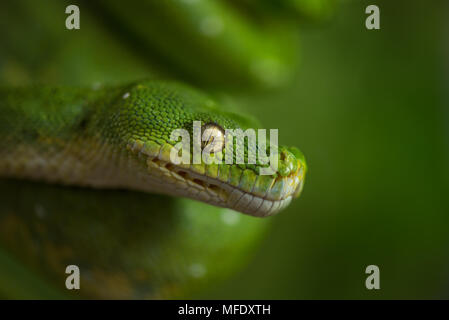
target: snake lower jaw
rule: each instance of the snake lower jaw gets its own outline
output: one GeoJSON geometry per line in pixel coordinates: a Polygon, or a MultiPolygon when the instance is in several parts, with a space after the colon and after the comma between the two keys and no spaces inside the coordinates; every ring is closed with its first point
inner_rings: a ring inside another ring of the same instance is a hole
{"type": "MultiPolygon", "coordinates": [[[[275,214],[286,208],[289,205],[293,198],[298,197],[302,190],[304,178],[304,171],[301,169],[287,177],[281,177],[273,178],[270,187],[266,189],[264,193],[253,194],[253,192],[244,190],[219,179],[219,173],[214,177],[209,176],[205,173],[198,173],[198,167],[193,168],[188,165],[178,165],[162,160],[158,157],[147,156],[146,160],[149,179],[157,187],[150,186],[147,191],[167,194],[169,195],[186,197],[213,205],[230,209],[256,217],[267,217],[275,214]],[[155,180],[160,182],[154,183],[155,180]]],[[[252,189],[255,189],[255,182],[252,189]]]]}

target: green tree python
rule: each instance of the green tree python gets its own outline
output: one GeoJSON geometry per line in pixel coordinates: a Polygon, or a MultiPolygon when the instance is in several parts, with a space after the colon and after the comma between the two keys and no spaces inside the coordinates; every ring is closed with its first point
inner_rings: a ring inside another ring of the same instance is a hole
{"type": "MultiPolygon", "coordinates": [[[[260,175],[260,164],[204,164],[178,165],[170,161],[170,153],[176,142],[169,137],[173,130],[181,128],[191,132],[193,121],[200,121],[220,131],[231,129],[261,128],[258,122],[238,111],[230,112],[227,107],[200,91],[177,81],[143,80],[126,84],[59,86],[52,85],[2,86],[0,92],[0,189],[2,196],[0,207],[0,296],[26,298],[162,298],[185,297],[211,281],[223,278],[249,259],[251,250],[266,228],[266,219],[253,218],[273,215],[287,206],[302,190],[307,167],[302,153],[294,147],[279,146],[279,165],[274,175],[260,175]],[[66,265],[78,265],[81,272],[81,291],[65,290],[66,265]]],[[[205,55],[210,42],[196,42],[194,46],[186,45],[184,53],[190,56],[188,64],[176,50],[176,32],[166,28],[164,41],[160,43],[156,35],[141,34],[142,19],[128,19],[125,14],[117,15],[151,47],[162,47],[162,52],[195,83],[209,82],[213,85],[225,85],[238,78],[246,84],[255,83],[271,86],[282,81],[288,66],[274,63],[272,59],[287,61],[277,46],[263,42],[263,34],[258,35],[224,7],[208,4],[195,9],[179,6],[175,11],[170,3],[147,9],[156,16],[162,12],[170,21],[177,21],[180,9],[187,20],[213,13],[236,24],[233,32],[250,41],[246,50],[240,51],[242,43],[232,43],[233,34],[224,34],[213,47],[222,47],[205,55]],[[244,65],[253,60],[270,62],[243,75],[244,65]],[[220,72],[204,68],[201,64],[221,66],[220,72]],[[229,62],[219,51],[233,54],[229,62]]],[[[90,79],[95,64],[76,70],[65,63],[58,64],[58,78],[64,79],[63,72],[90,79]]],[[[29,65],[22,70],[37,70],[35,75],[54,74],[54,66],[47,69],[29,65]]],[[[140,67],[138,63],[129,70],[123,61],[122,78],[131,78],[140,67]]],[[[113,1],[106,6],[109,18],[117,13],[119,2],[113,1]]],[[[44,30],[60,41],[65,36],[54,27],[44,30]]],[[[15,79],[20,72],[0,69],[3,77],[15,79]]],[[[97,54],[93,50],[81,60],[72,59],[81,65],[97,54]]],[[[119,51],[110,40],[104,43],[114,56],[119,51]]],[[[180,28],[186,35],[179,39],[196,39],[188,28],[180,28]]],[[[48,11],[60,12],[60,4],[49,2],[48,11]]],[[[156,31],[166,22],[150,19],[156,31]]],[[[14,48],[16,42],[5,36],[6,48],[14,48]]],[[[84,11],[83,29],[90,25],[88,14],[84,11]]],[[[244,6],[254,6],[254,2],[247,0],[244,6]]],[[[133,13],[139,14],[137,1],[133,13]]],[[[268,8],[278,6],[267,1],[268,8]]]]}
{"type": "MultiPolygon", "coordinates": [[[[5,177],[96,189],[126,189],[189,198],[257,216],[267,216],[277,212],[288,204],[292,197],[299,195],[306,170],[304,158],[296,148],[280,147],[278,172],[273,175],[259,175],[258,166],[249,164],[173,164],[170,159],[170,152],[176,142],[170,140],[171,131],[180,127],[191,131],[192,121],[211,123],[224,129],[235,128],[247,129],[254,121],[241,115],[229,113],[213,103],[211,99],[188,87],[175,83],[152,80],[139,82],[123,86],[90,89],[62,87],[7,88],[0,92],[1,175],[5,177]]],[[[165,296],[164,289],[149,281],[150,288],[141,287],[142,292],[134,292],[137,283],[152,277],[148,264],[154,272],[165,273],[152,263],[153,259],[165,265],[170,257],[154,248],[143,255],[141,247],[135,248],[132,239],[122,239],[110,233],[113,229],[118,235],[131,232],[135,237],[148,237],[148,245],[155,232],[167,232],[168,242],[177,241],[168,234],[188,228],[199,228],[195,224],[210,223],[211,229],[217,228],[207,215],[217,215],[219,210],[197,204],[178,204],[188,208],[171,208],[177,204],[171,198],[148,196],[144,193],[97,192],[80,188],[57,188],[52,185],[42,185],[32,182],[21,185],[16,180],[2,183],[6,193],[20,194],[26,198],[2,204],[10,212],[1,218],[1,237],[9,246],[25,248],[28,258],[33,257],[49,267],[44,269],[63,274],[65,264],[77,264],[92,281],[83,281],[83,289],[89,294],[108,297],[112,292],[119,297],[153,297],[152,291],[157,291],[157,296],[165,296]],[[23,230],[18,212],[25,215],[29,225],[23,230]],[[44,202],[56,196],[61,199],[59,205],[44,202]],[[83,193],[89,194],[90,202],[82,197],[83,193]],[[92,219],[85,226],[79,220],[92,219]],[[124,256],[122,261],[116,258],[117,253],[124,256]],[[114,238],[113,244],[102,243],[114,238]],[[104,281],[111,282],[112,291],[104,281]],[[103,252],[109,245],[111,252],[103,252]],[[102,223],[114,225],[106,228],[102,223]],[[99,245],[101,254],[95,252],[99,245]]],[[[205,272],[205,262],[192,262],[184,272],[196,274],[205,272]]],[[[190,241],[200,241],[204,234],[198,233],[199,239],[183,239],[178,234],[179,250],[184,246],[194,246],[190,241]]],[[[230,212],[225,213],[224,221],[235,219],[230,212]]],[[[209,229],[206,235],[215,236],[209,229]]]]}

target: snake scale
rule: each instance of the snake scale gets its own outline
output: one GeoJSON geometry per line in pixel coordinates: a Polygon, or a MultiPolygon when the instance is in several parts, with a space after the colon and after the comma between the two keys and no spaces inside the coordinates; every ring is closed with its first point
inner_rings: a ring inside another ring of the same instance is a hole
{"type": "MultiPolygon", "coordinates": [[[[69,84],[79,77],[89,84],[95,69],[117,80],[135,78],[145,72],[139,59],[131,59],[128,65],[123,62],[120,76],[96,66],[101,59],[95,50],[86,51],[83,59],[70,55],[80,68],[66,64],[68,52],[74,45],[54,50],[48,69],[33,64],[32,59],[22,59],[16,47],[17,41],[8,33],[3,36],[3,48],[12,50],[0,53],[10,63],[4,68],[0,65],[0,76],[4,79],[19,79],[27,85],[8,85],[0,87],[0,240],[0,295],[10,297],[164,298],[185,297],[211,281],[224,278],[247,261],[253,248],[266,229],[267,219],[254,219],[278,213],[301,193],[307,168],[303,154],[294,147],[279,146],[278,167],[273,175],[260,175],[261,164],[175,164],[169,156],[176,143],[169,136],[176,129],[184,129],[192,134],[192,123],[198,121],[218,132],[234,129],[262,128],[258,122],[238,111],[230,112],[229,108],[197,89],[178,81],[168,80],[114,81],[109,85],[32,85],[27,80],[27,73],[64,79],[70,74],[69,84]],[[66,265],[78,265],[81,273],[81,292],[68,292],[64,286],[66,265]]],[[[252,28],[222,4],[182,1],[175,6],[170,2],[134,2],[136,7],[117,15],[121,3],[115,0],[106,5],[100,1],[93,6],[102,6],[110,17],[118,16],[137,34],[142,22],[149,21],[155,25],[147,31],[162,29],[166,22],[155,19],[158,15],[182,24],[187,28],[164,29],[164,39],[158,39],[158,34],[141,34],[144,43],[155,41],[150,47],[159,46],[162,54],[196,83],[227,85],[238,79],[237,86],[250,83],[267,86],[277,85],[284,81],[291,62],[279,45],[282,41],[270,36],[271,42],[264,41],[265,34],[252,28]],[[235,27],[219,35],[207,35],[207,41],[203,41],[204,34],[192,36],[190,21],[213,13],[235,27]],[[129,19],[126,14],[137,14],[154,12],[154,19],[129,19]],[[174,49],[183,46],[178,40],[188,39],[197,41],[193,46],[186,44],[183,55],[174,49]],[[201,66],[206,64],[220,66],[220,77],[216,71],[201,66]],[[153,9],[137,9],[145,3],[153,9]],[[235,34],[248,41],[238,42],[235,34]],[[181,11],[186,21],[179,20],[181,11]],[[230,53],[226,58],[220,51],[230,53]]],[[[26,23],[39,20],[30,1],[3,4],[9,12],[26,12],[28,18],[20,28],[38,33],[31,40],[48,35],[49,39],[62,41],[66,34],[50,26],[50,19],[36,29],[26,23]]],[[[91,16],[83,10],[82,32],[103,39],[108,55],[121,59],[126,54],[92,22],[91,16]]],[[[62,12],[63,3],[48,1],[47,14],[62,12]]],[[[45,53],[35,45],[35,55],[42,57],[45,53]]],[[[88,47],[94,42],[81,39],[75,39],[88,47]]]]}

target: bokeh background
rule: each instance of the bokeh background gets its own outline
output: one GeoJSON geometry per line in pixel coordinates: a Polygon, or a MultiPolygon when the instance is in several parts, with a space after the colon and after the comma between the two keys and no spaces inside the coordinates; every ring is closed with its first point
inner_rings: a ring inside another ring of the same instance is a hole
{"type": "Polygon", "coordinates": [[[307,157],[310,169],[302,198],[273,220],[273,227],[261,247],[253,263],[233,281],[213,291],[213,297],[306,299],[325,298],[449,298],[449,232],[448,145],[449,121],[448,80],[449,44],[448,3],[443,1],[376,1],[381,11],[381,31],[368,31],[363,27],[364,9],[369,1],[342,4],[333,18],[324,24],[303,29],[301,33],[301,64],[295,82],[277,94],[250,98],[251,111],[257,112],[270,127],[279,127],[282,142],[299,145],[307,157]],[[381,275],[381,291],[369,291],[364,287],[366,265],[379,265],[381,275]]]}
{"type": "MultiPolygon", "coordinates": [[[[302,1],[310,5],[297,9],[254,5],[251,0],[244,1],[242,11],[261,10],[260,16],[273,16],[283,24],[273,23],[273,28],[288,44],[272,56],[285,55],[286,65],[270,65],[264,69],[275,82],[244,77],[235,66],[235,72],[226,64],[239,65],[247,53],[235,50],[230,63],[212,49],[219,44],[211,40],[201,43],[183,33],[179,42],[155,42],[148,46],[133,29],[141,27],[115,23],[113,10],[102,10],[101,1],[96,1],[81,13],[81,30],[69,33],[54,25],[63,24],[66,16],[57,14],[66,4],[48,0],[39,4],[39,11],[33,1],[6,1],[0,5],[0,78],[2,84],[28,84],[36,82],[71,84],[90,84],[98,82],[122,82],[161,73],[188,82],[209,92],[226,103],[237,106],[258,117],[266,128],[278,128],[282,144],[299,146],[307,157],[309,170],[303,195],[281,214],[270,219],[271,226],[246,267],[228,279],[215,283],[187,298],[278,299],[304,299],[449,298],[449,173],[448,169],[449,125],[449,3],[443,0],[427,1],[340,1],[327,7],[327,1],[302,1]],[[381,30],[365,29],[365,7],[370,4],[378,5],[381,12],[381,30]],[[372,264],[380,267],[380,290],[366,290],[365,285],[365,267],[372,264]],[[208,55],[212,56],[206,74],[195,71],[208,55]],[[168,56],[164,53],[175,48],[178,55],[168,56]],[[195,52],[195,44],[204,45],[203,51],[195,52]],[[190,57],[190,65],[186,66],[183,56],[190,57]]],[[[148,20],[141,23],[153,24],[153,29],[165,24],[148,20]]],[[[257,50],[258,41],[249,46],[247,50],[257,50]]]]}

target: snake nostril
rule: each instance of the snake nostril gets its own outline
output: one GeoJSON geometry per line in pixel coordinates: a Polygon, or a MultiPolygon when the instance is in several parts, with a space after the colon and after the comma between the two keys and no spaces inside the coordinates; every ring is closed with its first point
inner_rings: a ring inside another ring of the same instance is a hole
{"type": "Polygon", "coordinates": [[[280,155],[280,159],[281,161],[285,161],[286,157],[285,153],[283,151],[280,155]]]}

